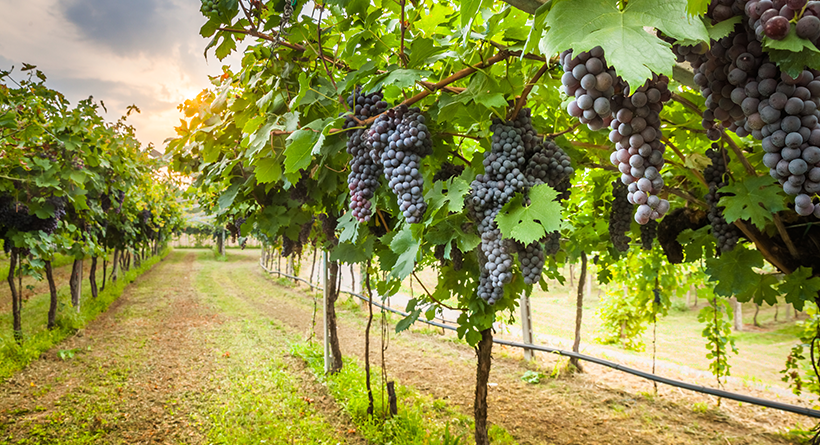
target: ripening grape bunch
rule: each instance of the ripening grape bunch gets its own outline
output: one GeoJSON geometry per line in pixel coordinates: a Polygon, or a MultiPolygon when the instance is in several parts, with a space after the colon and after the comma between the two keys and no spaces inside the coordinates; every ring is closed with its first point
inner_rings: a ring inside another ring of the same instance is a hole
{"type": "Polygon", "coordinates": [[[706,151],[707,157],[711,160],[711,164],[704,169],[704,178],[707,183],[708,191],[704,197],[708,207],[707,218],[711,226],[712,234],[717,242],[719,252],[729,252],[734,248],[739,239],[739,232],[735,225],[727,223],[723,215],[722,207],[718,207],[718,202],[721,196],[718,189],[727,185],[725,180],[725,176],[727,169],[726,162],[727,156],[725,150],[719,148],[716,144],[712,144],[712,147],[706,151]]]}
{"type": "MultiPolygon", "coordinates": [[[[569,198],[571,185],[570,178],[574,172],[570,157],[553,141],[545,138],[537,150],[528,160],[525,172],[528,187],[543,184],[547,184],[559,193],[556,199],[560,202],[569,198]]],[[[554,255],[560,248],[560,234],[557,230],[547,234],[544,240],[544,255],[549,256],[554,255]]],[[[539,268],[536,275],[540,277],[541,269],[539,268]]],[[[541,257],[541,268],[543,267],[543,257],[541,257]]]]}
{"type": "Polygon", "coordinates": [[[441,181],[446,181],[451,178],[459,176],[464,172],[465,166],[463,165],[455,165],[448,161],[444,161],[439,170],[434,175],[433,180],[434,182],[441,181]]]}
{"type": "Polygon", "coordinates": [[[669,78],[657,75],[636,89],[626,84],[613,69],[607,67],[603,49],[597,46],[590,51],[575,54],[570,50],[561,53],[561,62],[566,73],[561,77],[565,93],[574,99],[568,105],[569,114],[578,118],[593,130],[598,130],[607,125],[611,126],[610,140],[617,145],[609,160],[620,170],[622,183],[629,186],[628,201],[639,207],[634,218],[640,225],[661,218],[669,211],[669,202],[659,196],[664,184],[660,172],[664,163],[663,155],[666,147],[661,143],[660,113],[664,103],[672,97],[668,88],[669,78]]]}
{"type": "Polygon", "coordinates": [[[795,196],[795,211],[801,215],[820,215],[820,208],[812,202],[811,196],[820,191],[820,110],[820,72],[805,69],[795,78],[780,70],[763,50],[761,42],[764,36],[773,39],[783,38],[794,23],[799,37],[816,41],[820,32],[817,3],[797,0],[758,1],[720,0],[709,5],[707,17],[716,23],[739,16],[741,21],[730,35],[716,41],[707,49],[704,44],[693,47],[672,46],[679,59],[689,61],[695,70],[694,79],[706,101],[703,124],[709,138],[715,141],[721,137],[720,127],[736,132],[741,138],[750,135],[761,142],[765,153],[763,162],[788,195],[795,196]]]}
{"type": "Polygon", "coordinates": [[[616,74],[614,69],[607,66],[602,47],[597,47],[587,52],[580,52],[573,56],[573,50],[568,50],[561,53],[560,60],[564,73],[561,79],[565,95],[575,98],[569,102],[567,110],[570,115],[577,118],[592,130],[597,131],[609,125],[612,119],[611,112],[611,98],[616,94],[616,87],[623,90],[623,82],[616,74]]]}

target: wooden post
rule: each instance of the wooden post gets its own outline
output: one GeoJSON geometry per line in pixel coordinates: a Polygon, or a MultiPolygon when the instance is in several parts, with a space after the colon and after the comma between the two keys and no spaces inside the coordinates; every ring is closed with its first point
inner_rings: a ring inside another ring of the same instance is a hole
{"type": "MultiPolygon", "coordinates": [[[[529,345],[533,344],[533,339],[531,319],[531,312],[529,298],[525,291],[523,292],[520,299],[521,313],[521,319],[523,343],[529,345]]],[[[524,348],[524,354],[525,360],[532,360],[534,356],[533,350],[529,348],[524,348]]]]}
{"type": "Polygon", "coordinates": [[[323,251],[323,278],[322,282],[323,290],[323,308],[324,334],[323,338],[324,350],[324,369],[326,374],[330,372],[331,368],[331,353],[329,336],[330,336],[328,320],[327,305],[328,305],[330,288],[328,281],[328,251],[323,251]]]}

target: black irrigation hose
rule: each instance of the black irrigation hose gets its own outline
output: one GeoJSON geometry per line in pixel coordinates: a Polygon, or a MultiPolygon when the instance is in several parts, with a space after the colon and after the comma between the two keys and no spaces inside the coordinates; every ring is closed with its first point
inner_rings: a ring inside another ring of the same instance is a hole
{"type": "MultiPolygon", "coordinates": [[[[700,393],[707,394],[736,401],[799,414],[814,418],[820,418],[820,410],[812,409],[726,391],[693,384],[663,377],[618,364],[610,361],[587,355],[535,344],[527,344],[494,338],[492,342],[502,345],[553,353],[586,361],[627,373],[649,380],[700,393]]],[[[419,319],[417,320],[437,327],[455,331],[456,327],[438,322],[419,319]]],[[[383,309],[407,317],[407,313],[380,304],[374,301],[373,304],[383,309]]],[[[261,267],[269,273],[274,273],[310,284],[306,280],[279,272],[267,269],[260,263],[261,267]]],[[[359,298],[365,301],[370,301],[367,297],[349,291],[341,290],[340,291],[359,298]]],[[[321,290],[319,286],[314,287],[321,290]]]]}

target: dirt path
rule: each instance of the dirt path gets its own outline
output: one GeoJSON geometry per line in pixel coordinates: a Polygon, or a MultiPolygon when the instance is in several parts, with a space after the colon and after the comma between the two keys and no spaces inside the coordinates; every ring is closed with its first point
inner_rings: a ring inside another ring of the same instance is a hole
{"type": "MultiPolygon", "coordinates": [[[[270,368],[299,367],[294,359],[289,367],[263,357],[247,355],[242,344],[247,343],[248,350],[283,355],[287,338],[264,338],[265,343],[277,345],[278,351],[266,350],[253,340],[261,333],[248,331],[248,319],[252,314],[223,312],[224,307],[236,305],[235,300],[223,301],[201,291],[201,283],[195,282],[203,263],[195,260],[199,254],[177,252],[135,281],[104,315],[0,386],[0,443],[116,443],[137,444],[160,443],[211,443],[210,436],[225,438],[219,443],[237,443],[233,423],[242,418],[242,428],[256,428],[268,437],[286,437],[247,420],[248,416],[262,410],[263,399],[246,399],[248,379],[276,381],[277,387],[256,386],[279,405],[283,404],[274,391],[285,387],[296,396],[295,407],[311,425],[299,431],[336,442],[335,431],[349,428],[342,419],[335,418],[328,424],[321,411],[308,416],[315,409],[300,400],[304,397],[320,399],[324,396],[304,371],[271,379],[270,368]],[[73,358],[60,359],[60,351],[73,353],[73,358]]],[[[268,336],[270,323],[266,320],[264,324],[268,336]]],[[[217,284],[210,291],[222,291],[217,284]]],[[[244,443],[260,443],[251,439],[244,443]]],[[[271,405],[265,409],[276,412],[271,405]]]]}
{"type": "MultiPolygon", "coordinates": [[[[256,266],[256,253],[230,253],[228,262],[214,262],[207,252],[176,252],[126,289],[125,293],[103,316],[0,386],[0,443],[262,443],[262,438],[285,438],[285,443],[361,443],[338,407],[298,360],[287,356],[287,344],[309,336],[314,302],[305,292],[276,284],[256,266]]],[[[589,366],[587,375],[555,378],[534,386],[520,380],[527,367],[516,352],[495,347],[491,380],[489,420],[510,432],[521,444],[771,444],[792,443],[780,433],[799,420],[810,426],[806,419],[724,402],[724,408],[712,409],[692,404],[698,398],[673,397],[663,390],[653,397],[650,385],[643,383],[644,392],[625,390],[608,382],[628,378],[589,366]]],[[[406,333],[391,339],[385,356],[389,376],[471,416],[475,374],[475,355],[471,348],[445,335],[406,333]]],[[[359,311],[340,309],[340,340],[344,354],[363,359],[365,321],[359,311]]]]}
{"type": "MultiPolygon", "coordinates": [[[[572,444],[589,443],[612,444],[706,444],[766,444],[793,443],[782,435],[798,421],[811,426],[811,419],[724,401],[724,408],[718,410],[709,408],[715,401],[688,395],[671,397],[672,389],[663,388],[656,399],[650,383],[592,365],[586,366],[589,372],[580,376],[552,379],[541,385],[526,384],[520,378],[528,366],[519,359],[521,353],[496,346],[490,381],[489,419],[505,428],[522,444],[572,444]],[[620,380],[645,389],[633,392],[610,386],[606,382],[620,380]]],[[[474,394],[475,354],[469,347],[437,336],[404,333],[391,341],[386,356],[388,372],[399,381],[462,408],[465,414],[471,414],[474,394]]],[[[290,291],[291,299],[254,298],[253,304],[270,316],[285,321],[298,332],[310,331],[311,304],[302,291],[290,291]]],[[[352,354],[363,360],[364,342],[362,315],[342,311],[339,335],[344,354],[352,354]]],[[[265,295],[264,287],[250,295],[265,295]]],[[[252,286],[247,279],[235,286],[252,286]]],[[[261,276],[265,273],[257,266],[257,274],[261,276]]],[[[238,261],[233,267],[242,267],[238,261]]]]}

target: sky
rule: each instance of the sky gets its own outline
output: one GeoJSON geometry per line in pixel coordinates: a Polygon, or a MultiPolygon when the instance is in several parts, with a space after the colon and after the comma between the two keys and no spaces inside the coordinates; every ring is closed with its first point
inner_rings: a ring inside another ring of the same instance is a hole
{"type": "Polygon", "coordinates": [[[12,77],[22,78],[19,68],[25,63],[36,65],[48,78],[46,85],[65,94],[72,105],[90,96],[105,103],[109,112],[99,111],[107,121],[114,121],[125,114],[127,105],[136,104],[142,112],[127,119],[136,127],[138,139],[146,146],[150,141],[162,152],[165,139],[174,136],[173,128],[184,115],[175,108],[187,98],[191,98],[210,85],[207,75],[221,74],[223,64],[239,65],[240,55],[236,53],[223,61],[216,59],[211,49],[207,61],[202,53],[209,40],[199,36],[199,28],[206,21],[199,11],[200,0],[0,0],[0,69],[16,68],[12,77]]]}

